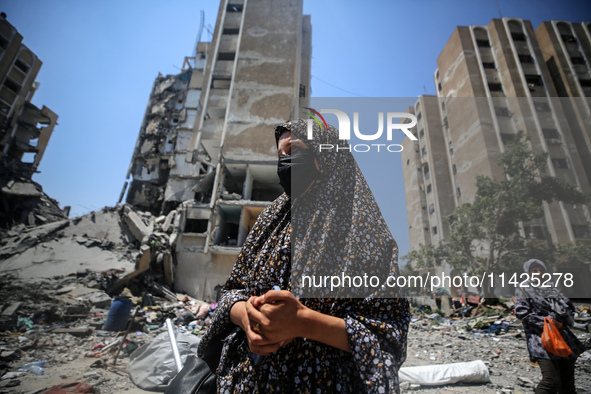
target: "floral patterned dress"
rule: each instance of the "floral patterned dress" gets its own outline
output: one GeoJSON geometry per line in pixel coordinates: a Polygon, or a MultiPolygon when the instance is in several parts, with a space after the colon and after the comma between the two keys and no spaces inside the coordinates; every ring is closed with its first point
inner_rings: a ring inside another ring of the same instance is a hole
{"type": "MultiPolygon", "coordinates": [[[[217,374],[219,393],[269,392],[290,393],[389,393],[398,392],[398,370],[406,357],[406,340],[410,315],[407,300],[390,291],[387,298],[376,291],[348,297],[343,294],[331,294],[327,289],[322,297],[301,297],[301,273],[310,272],[311,262],[321,261],[351,275],[362,271],[382,275],[398,275],[398,249],[350,152],[333,158],[318,155],[319,166],[325,178],[304,195],[293,200],[284,193],[262,212],[247,238],[224,289],[209,330],[201,341],[199,355],[214,338],[222,338],[224,344],[217,374]],[[292,291],[303,305],[320,312],[345,319],[351,353],[305,338],[297,338],[270,355],[256,359],[250,351],[244,331],[230,321],[230,310],[235,303],[270,291],[275,286],[292,291]]],[[[277,126],[276,133],[287,130],[303,138],[306,125],[304,120],[277,126]]],[[[336,129],[321,130],[315,129],[334,143],[347,144],[338,140],[336,129]]],[[[316,148],[320,140],[308,142],[312,149],[316,148]]]]}

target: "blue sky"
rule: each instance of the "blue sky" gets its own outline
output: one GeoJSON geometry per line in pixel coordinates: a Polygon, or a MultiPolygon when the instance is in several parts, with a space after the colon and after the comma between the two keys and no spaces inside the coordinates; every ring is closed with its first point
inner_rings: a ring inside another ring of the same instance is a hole
{"type": "MultiPolygon", "coordinates": [[[[219,5],[217,0],[124,1],[38,0],[16,1],[0,0],[0,11],[6,12],[8,21],[24,36],[24,42],[44,63],[37,80],[41,85],[32,102],[38,106],[46,105],[59,115],[58,123],[39,169],[41,173],[33,177],[62,206],[72,206],[71,216],[77,216],[115,204],[121,191],[154,78],[159,74],[178,74],[184,58],[192,54],[200,22],[200,11],[204,10],[205,20],[201,41],[210,41],[219,5]]],[[[313,44],[312,55],[312,97],[416,97],[422,94],[435,94],[433,79],[437,57],[457,25],[487,25],[492,18],[505,17],[518,17],[530,20],[535,28],[544,20],[561,19],[577,22],[591,20],[591,1],[507,0],[478,0],[432,0],[400,1],[304,0],[304,13],[311,15],[313,44]]],[[[388,224],[399,244],[402,256],[408,252],[409,246],[401,164],[399,159],[392,161],[392,168],[367,175],[388,224]]]]}

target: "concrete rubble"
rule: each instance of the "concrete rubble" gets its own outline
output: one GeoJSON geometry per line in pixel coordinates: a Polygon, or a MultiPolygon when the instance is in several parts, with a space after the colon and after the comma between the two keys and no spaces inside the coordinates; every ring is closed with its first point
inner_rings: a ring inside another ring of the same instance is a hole
{"type": "Polygon", "coordinates": [[[129,353],[136,347],[148,342],[163,330],[162,324],[167,317],[173,318],[179,329],[201,335],[209,321],[210,304],[172,291],[175,261],[174,240],[179,230],[176,210],[166,216],[154,217],[149,213],[138,211],[128,205],[117,205],[73,219],[64,218],[36,226],[17,225],[2,231],[0,238],[0,360],[0,392],[33,392],[71,381],[83,381],[103,393],[118,392],[134,387],[125,371],[129,353]],[[136,311],[133,328],[122,343],[123,336],[102,329],[113,301],[122,296],[132,299],[136,311]],[[24,363],[46,360],[45,373],[39,376],[29,373],[25,376],[17,369],[24,363]],[[113,365],[114,353],[120,351],[118,365],[113,365]]]}
{"type": "Polygon", "coordinates": [[[178,212],[174,210],[167,215],[157,218],[148,213],[134,210],[131,206],[125,204],[103,209],[78,218],[70,219],[65,218],[38,226],[27,226],[20,224],[6,230],[0,230],[0,272],[14,273],[20,278],[46,278],[89,270],[93,271],[120,270],[112,289],[103,289],[113,294],[133,278],[141,279],[144,275],[149,275],[157,282],[169,287],[173,285],[175,259],[174,242],[179,233],[178,212]]]}
{"type": "MultiPolygon", "coordinates": [[[[527,350],[522,324],[509,310],[503,312],[499,309],[489,308],[481,305],[475,316],[465,317],[448,317],[434,318],[430,310],[422,312],[417,308],[413,308],[413,316],[410,327],[406,361],[402,367],[434,365],[482,360],[489,369],[490,380],[489,384],[457,384],[441,386],[428,386],[413,384],[406,382],[401,383],[402,392],[431,393],[512,393],[530,393],[541,379],[541,373],[539,367],[530,363],[529,354],[527,350]]],[[[591,351],[588,351],[577,360],[575,373],[578,392],[591,392],[591,351]]],[[[591,337],[585,324],[590,316],[583,311],[576,320],[587,330],[572,329],[587,348],[591,349],[591,337]]],[[[586,306],[575,303],[579,310],[586,306]]]]}
{"type": "MultiPolygon", "coordinates": [[[[167,318],[171,318],[178,331],[201,337],[209,325],[209,316],[215,305],[169,291],[166,286],[158,283],[149,275],[139,275],[125,283],[126,287],[111,296],[106,291],[126,275],[123,271],[111,269],[104,271],[84,271],[48,278],[18,278],[15,272],[5,274],[0,280],[0,297],[2,306],[0,336],[0,393],[40,393],[60,383],[81,382],[91,385],[99,393],[143,393],[129,379],[130,355],[134,349],[151,342],[157,335],[166,331],[164,323],[167,318]],[[134,316],[128,333],[102,330],[114,295],[128,297],[134,305],[128,316],[134,316]],[[46,360],[45,373],[41,375],[17,371],[24,363],[46,360]]],[[[463,317],[451,317],[414,307],[408,342],[408,356],[404,367],[444,364],[480,360],[487,366],[491,381],[486,384],[450,384],[443,386],[425,386],[401,382],[403,392],[442,393],[446,392],[467,393],[530,393],[541,377],[538,367],[530,363],[521,323],[510,312],[481,306],[475,316],[463,317]]],[[[576,364],[576,381],[579,392],[591,392],[591,352],[588,351],[576,364]]],[[[577,304],[580,313],[577,319],[579,324],[586,324],[590,317],[583,305],[577,304]]],[[[589,349],[591,345],[591,336],[587,331],[573,330],[589,349]]]]}
{"type": "Polygon", "coordinates": [[[43,192],[41,185],[31,180],[33,170],[32,167],[14,158],[7,156],[0,158],[0,229],[7,229],[18,224],[33,226],[40,225],[67,219],[69,208],[61,209],[56,201],[43,192]]]}
{"type": "MultiPolygon", "coordinates": [[[[58,384],[79,382],[89,384],[99,393],[142,393],[129,378],[129,355],[142,344],[147,344],[165,330],[164,321],[170,317],[179,331],[202,336],[209,324],[209,315],[215,307],[211,299],[201,300],[174,292],[175,240],[180,234],[181,206],[158,218],[127,205],[108,207],[78,218],[57,220],[37,226],[18,225],[2,232],[0,242],[0,393],[41,393],[58,384]],[[128,331],[114,332],[102,330],[117,297],[130,299],[132,306],[123,317],[133,322],[128,331]],[[24,364],[46,360],[44,375],[37,375],[17,370],[24,364]]],[[[450,384],[443,386],[424,386],[402,381],[402,391],[433,393],[452,391],[459,393],[509,393],[530,392],[541,376],[538,366],[530,364],[521,324],[510,312],[511,302],[504,306],[489,307],[482,304],[452,310],[447,314],[424,305],[414,308],[408,343],[408,358],[403,367],[447,364],[480,360],[487,366],[491,380],[486,384],[450,384]]],[[[591,392],[591,354],[589,350],[576,364],[577,385],[581,392],[591,392]]],[[[575,332],[588,348],[591,344],[588,328],[591,317],[584,305],[576,304],[580,311],[575,332]]]]}
{"type": "Polygon", "coordinates": [[[0,280],[0,297],[4,300],[11,300],[2,306],[0,337],[0,393],[41,393],[58,384],[76,382],[82,382],[92,386],[99,393],[146,392],[135,387],[128,375],[130,355],[137,348],[152,341],[157,335],[166,331],[163,323],[168,318],[172,319],[178,331],[196,335],[200,338],[209,324],[208,316],[214,306],[184,295],[175,295],[173,300],[155,294],[159,291],[148,282],[133,285],[134,291],[144,292],[142,297],[136,296],[128,289],[122,290],[133,302],[133,323],[129,326],[129,333],[106,331],[102,329],[108,314],[112,299],[100,286],[106,279],[107,283],[112,272],[85,272],[51,278],[19,279],[12,275],[5,275],[0,280]],[[40,375],[19,371],[19,367],[27,363],[45,360],[44,373],[40,375]]]}

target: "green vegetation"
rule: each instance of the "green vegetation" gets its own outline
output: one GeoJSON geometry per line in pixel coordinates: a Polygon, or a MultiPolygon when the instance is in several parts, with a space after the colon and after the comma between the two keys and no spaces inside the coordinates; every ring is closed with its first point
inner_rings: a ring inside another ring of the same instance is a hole
{"type": "MultiPolygon", "coordinates": [[[[577,243],[553,245],[546,239],[540,240],[523,233],[527,225],[543,218],[545,202],[557,201],[574,204],[587,204],[590,198],[565,180],[545,174],[548,153],[533,153],[523,132],[519,132],[508,149],[500,156],[498,163],[505,173],[504,179],[496,179],[486,176],[477,176],[477,191],[474,201],[460,206],[447,219],[450,224],[451,233],[448,241],[437,246],[421,245],[419,249],[404,256],[416,268],[439,266],[443,261],[460,270],[472,274],[519,270],[526,259],[538,258],[552,265],[557,261],[578,262],[591,260],[591,246],[577,243]]],[[[487,285],[483,291],[488,298],[493,293],[487,285]]]]}

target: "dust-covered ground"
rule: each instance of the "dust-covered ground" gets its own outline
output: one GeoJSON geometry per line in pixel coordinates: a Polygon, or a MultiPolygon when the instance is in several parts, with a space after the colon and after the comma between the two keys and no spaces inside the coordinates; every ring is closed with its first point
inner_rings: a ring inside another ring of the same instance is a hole
{"type": "MultiPolygon", "coordinates": [[[[503,317],[482,320],[501,319],[496,321],[508,326],[499,335],[489,334],[474,328],[470,332],[466,324],[471,320],[465,318],[454,320],[443,319],[442,324],[435,323],[431,320],[424,317],[411,324],[407,352],[407,360],[402,367],[450,363],[464,362],[482,360],[489,369],[490,382],[486,384],[470,385],[457,384],[442,386],[418,386],[402,383],[403,391],[423,393],[531,393],[541,378],[540,368],[530,362],[521,322],[513,316],[503,317]]],[[[582,357],[576,362],[576,385],[579,393],[591,393],[591,359],[582,357]]],[[[589,348],[591,334],[581,330],[572,330],[589,348]]]]}
{"type": "MultiPolygon", "coordinates": [[[[0,331],[0,393],[41,393],[59,383],[83,382],[93,386],[99,393],[140,393],[147,392],[137,387],[129,377],[130,361],[129,354],[134,348],[151,342],[159,334],[165,332],[163,325],[165,318],[171,318],[180,330],[200,337],[205,332],[208,321],[198,307],[208,305],[179,295],[177,302],[162,297],[151,296],[152,306],[141,308],[114,365],[117,345],[105,351],[102,346],[115,342],[125,334],[101,330],[108,312],[105,293],[98,289],[86,286],[100,283],[101,274],[81,274],[49,279],[31,279],[3,278],[0,282],[0,299],[11,305],[19,304],[16,314],[20,318],[21,326],[14,331],[0,331]],[[35,375],[29,372],[18,372],[18,367],[25,363],[46,360],[44,375],[35,375]]],[[[431,365],[482,360],[489,370],[490,382],[481,384],[453,384],[433,387],[402,383],[402,392],[449,393],[526,393],[531,392],[541,377],[539,368],[530,362],[520,322],[513,316],[478,316],[474,318],[438,319],[414,312],[409,334],[407,359],[403,367],[431,365]],[[485,332],[495,325],[502,328],[497,334],[485,332]]],[[[591,393],[591,359],[580,358],[576,366],[576,382],[579,393],[591,393]]],[[[586,331],[574,330],[580,339],[588,345],[590,336],[586,331]]],[[[143,299],[131,296],[139,306],[143,299]]]]}

